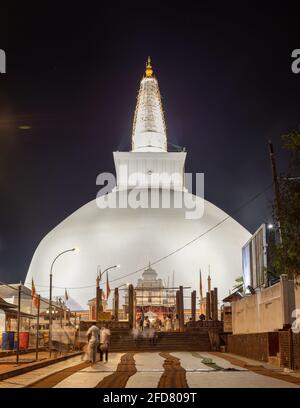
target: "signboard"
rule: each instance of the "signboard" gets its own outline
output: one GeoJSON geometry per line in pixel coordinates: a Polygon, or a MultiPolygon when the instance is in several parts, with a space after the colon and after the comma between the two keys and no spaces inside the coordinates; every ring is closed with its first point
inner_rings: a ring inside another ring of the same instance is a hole
{"type": "Polygon", "coordinates": [[[107,321],[111,320],[111,313],[109,312],[99,312],[99,319],[97,319],[101,321],[103,320],[107,320],[107,321]]]}
{"type": "Polygon", "coordinates": [[[247,287],[250,286],[254,289],[264,286],[268,286],[267,273],[266,275],[267,267],[267,253],[266,230],[266,225],[262,224],[260,227],[242,249],[242,256],[243,272],[244,286],[247,293],[247,287]]]}

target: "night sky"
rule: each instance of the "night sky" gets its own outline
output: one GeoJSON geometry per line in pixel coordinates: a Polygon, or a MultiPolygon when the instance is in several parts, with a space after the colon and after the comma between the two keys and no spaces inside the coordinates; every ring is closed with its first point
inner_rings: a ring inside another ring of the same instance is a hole
{"type": "MultiPolygon", "coordinates": [[[[33,253],[40,240],[64,218],[95,197],[99,188],[95,183],[97,174],[105,171],[114,172],[112,150],[129,150],[133,116],[138,88],[147,57],[151,55],[155,73],[158,79],[165,109],[169,142],[186,147],[188,153],[186,172],[205,172],[205,197],[231,215],[239,206],[270,185],[271,175],[266,143],[268,139],[273,139],[281,171],[286,171],[287,157],[280,147],[280,136],[299,125],[300,74],[296,75],[291,72],[291,52],[300,46],[298,12],[284,2],[265,5],[245,2],[238,8],[227,2],[223,9],[214,2],[182,2],[181,8],[174,2],[81,2],[77,7],[75,2],[49,2],[47,6],[28,1],[1,5],[0,26],[0,48],[5,50],[7,57],[7,73],[0,77],[0,278],[7,282],[24,280],[33,253]],[[26,124],[32,129],[19,129],[26,124]]],[[[253,233],[263,221],[270,221],[272,190],[233,216],[253,233]]]]}

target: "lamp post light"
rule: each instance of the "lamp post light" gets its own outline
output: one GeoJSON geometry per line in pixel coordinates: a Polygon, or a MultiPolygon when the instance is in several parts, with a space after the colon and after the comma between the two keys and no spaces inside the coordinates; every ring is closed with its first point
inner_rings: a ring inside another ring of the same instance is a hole
{"type": "Polygon", "coordinates": [[[73,248],[71,249],[65,250],[58,254],[54,259],[51,265],[50,272],[50,277],[49,296],[49,348],[50,356],[51,358],[52,338],[52,289],[53,271],[53,267],[58,258],[64,254],[68,252],[72,252],[80,250],[77,248],[73,248]]]}
{"type": "Polygon", "coordinates": [[[109,270],[117,268],[120,268],[120,265],[116,264],[118,265],[114,265],[107,268],[102,272],[101,273],[101,269],[100,265],[97,265],[97,269],[96,286],[96,312],[95,320],[98,321],[100,306],[102,306],[102,294],[100,290],[100,283],[101,279],[105,272],[106,272],[109,270]]]}
{"type": "Polygon", "coordinates": [[[102,272],[101,273],[101,268],[99,264],[97,267],[97,277],[99,277],[99,284],[101,280],[101,279],[105,272],[107,272],[109,270],[116,268],[120,268],[120,265],[117,265],[111,266],[107,268],[102,272]],[[100,273],[99,275],[99,271],[100,269],[100,273]]]}
{"type": "Polygon", "coordinates": [[[123,287],[124,286],[126,286],[128,288],[129,287],[129,283],[127,282],[128,283],[123,283],[117,287],[119,289],[123,287]]]}

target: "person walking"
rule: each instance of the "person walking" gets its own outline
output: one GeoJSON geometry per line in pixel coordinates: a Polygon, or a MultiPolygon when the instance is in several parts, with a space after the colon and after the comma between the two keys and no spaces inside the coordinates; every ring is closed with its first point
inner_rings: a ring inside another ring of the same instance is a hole
{"type": "Polygon", "coordinates": [[[144,321],[145,319],[144,312],[142,309],[140,324],[141,331],[145,330],[144,329],[144,321]]]}
{"type": "Polygon", "coordinates": [[[165,330],[166,332],[170,332],[172,329],[172,327],[170,315],[167,315],[165,322],[165,330]]]}
{"type": "Polygon", "coordinates": [[[140,335],[139,329],[134,327],[132,330],[132,336],[136,347],[138,347],[139,333],[140,335]]]}
{"type": "Polygon", "coordinates": [[[179,331],[179,317],[177,313],[175,316],[174,325],[174,329],[175,331],[179,331]]]}
{"type": "Polygon", "coordinates": [[[87,333],[88,343],[88,350],[87,348],[89,361],[91,365],[95,364],[97,355],[97,350],[99,343],[99,336],[100,332],[98,327],[94,324],[88,329],[87,333]]]}
{"type": "Polygon", "coordinates": [[[111,334],[109,329],[106,324],[101,327],[100,334],[100,359],[101,363],[103,360],[103,356],[105,353],[105,360],[107,363],[108,359],[108,353],[109,349],[110,337],[111,334]]]}

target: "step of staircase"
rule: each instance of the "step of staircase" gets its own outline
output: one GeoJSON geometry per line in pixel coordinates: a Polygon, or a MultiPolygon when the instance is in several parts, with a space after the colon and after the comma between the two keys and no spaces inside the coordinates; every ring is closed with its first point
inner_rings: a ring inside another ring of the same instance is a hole
{"type": "Polygon", "coordinates": [[[157,333],[157,337],[154,344],[147,338],[140,337],[136,343],[133,338],[129,333],[120,335],[112,334],[110,347],[110,351],[182,351],[211,351],[211,345],[209,339],[208,333],[201,333],[197,334],[184,332],[182,333],[173,332],[169,333],[157,333]]]}

